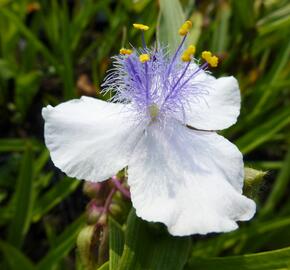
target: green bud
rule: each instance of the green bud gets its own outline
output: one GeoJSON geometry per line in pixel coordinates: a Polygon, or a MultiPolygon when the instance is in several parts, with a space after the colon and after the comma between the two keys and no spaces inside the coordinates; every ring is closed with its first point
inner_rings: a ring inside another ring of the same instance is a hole
{"type": "Polygon", "coordinates": [[[112,202],[109,208],[110,213],[114,216],[115,216],[121,213],[122,211],[122,209],[119,204],[113,203],[112,202]]]}
{"type": "Polygon", "coordinates": [[[83,186],[83,193],[90,198],[94,198],[98,197],[99,194],[101,190],[102,186],[102,184],[101,183],[97,183],[86,181],[83,186]]]}
{"type": "Polygon", "coordinates": [[[245,172],[244,185],[244,194],[249,197],[252,198],[256,197],[257,194],[259,190],[265,175],[266,175],[266,172],[257,170],[255,169],[245,167],[244,172],[245,172]]]}
{"type": "Polygon", "coordinates": [[[103,211],[103,207],[97,206],[94,202],[94,200],[87,205],[86,212],[87,223],[91,225],[96,224],[100,217],[103,211]]]}

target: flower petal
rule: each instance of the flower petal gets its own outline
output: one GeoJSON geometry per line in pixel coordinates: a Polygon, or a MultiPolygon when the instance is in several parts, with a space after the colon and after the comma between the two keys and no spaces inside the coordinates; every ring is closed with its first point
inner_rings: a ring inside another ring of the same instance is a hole
{"type": "Polygon", "coordinates": [[[194,79],[199,81],[202,80],[202,84],[205,85],[208,94],[204,95],[202,99],[192,100],[186,110],[185,120],[187,124],[195,128],[205,130],[221,130],[227,128],[235,123],[240,112],[240,106],[241,100],[239,86],[237,80],[233,77],[223,77],[215,80],[212,76],[201,75],[194,79]]]}
{"type": "Polygon", "coordinates": [[[105,180],[113,175],[123,168],[128,165],[128,158],[132,152],[138,140],[141,136],[142,130],[140,126],[136,126],[133,115],[128,109],[126,105],[109,103],[89,97],[82,97],[82,98],[69,101],[61,104],[55,107],[49,106],[43,109],[42,114],[45,121],[45,141],[50,152],[53,163],[69,176],[92,181],[100,181],[105,180]]]}
{"type": "Polygon", "coordinates": [[[162,128],[152,124],[137,145],[129,162],[128,179],[131,191],[132,202],[136,210],[137,215],[146,220],[165,223],[168,227],[170,233],[174,235],[206,234],[212,232],[224,232],[233,230],[238,227],[236,221],[249,219],[255,214],[255,203],[241,194],[243,179],[243,164],[241,154],[235,146],[221,136],[213,132],[194,131],[175,123],[167,127],[162,128]]]}

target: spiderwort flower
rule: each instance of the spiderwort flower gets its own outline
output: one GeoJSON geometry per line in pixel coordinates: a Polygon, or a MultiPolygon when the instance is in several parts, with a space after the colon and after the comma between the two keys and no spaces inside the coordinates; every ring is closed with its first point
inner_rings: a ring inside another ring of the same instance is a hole
{"type": "Polygon", "coordinates": [[[243,179],[243,158],[237,147],[214,131],[227,128],[235,123],[240,111],[240,94],[237,80],[233,77],[214,78],[207,70],[209,66],[214,67],[218,65],[218,58],[207,51],[202,52],[202,60],[194,59],[195,46],[183,47],[191,26],[191,21],[186,21],[178,31],[182,38],[181,44],[172,57],[165,48],[151,49],[145,46],[144,32],[150,27],[135,23],[134,27],[142,31],[143,49],[120,49],[120,55],[113,57],[115,65],[103,84],[104,91],[116,90],[111,103],[88,97],[84,97],[66,102],[54,107],[48,106],[42,111],[45,122],[45,140],[54,164],[69,176],[97,182],[110,178],[118,171],[128,166],[128,183],[130,187],[132,202],[138,216],[148,221],[161,222],[167,225],[169,232],[174,235],[205,234],[211,232],[225,232],[238,228],[237,221],[249,220],[255,214],[255,202],[242,195],[243,179]]]}

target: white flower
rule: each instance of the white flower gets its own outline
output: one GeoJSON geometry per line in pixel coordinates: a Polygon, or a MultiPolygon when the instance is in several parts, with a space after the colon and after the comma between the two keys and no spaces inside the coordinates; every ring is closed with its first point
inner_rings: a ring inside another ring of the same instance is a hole
{"type": "Polygon", "coordinates": [[[255,214],[255,202],[242,195],[244,175],[243,170],[243,158],[237,147],[212,130],[225,129],[235,123],[240,111],[240,93],[237,81],[233,76],[216,79],[205,72],[206,66],[199,67],[194,63],[182,63],[175,61],[180,55],[181,46],[174,57],[168,58],[167,54],[146,49],[146,57],[138,60],[138,52],[131,53],[118,57],[115,71],[107,80],[106,87],[116,87],[116,100],[124,103],[110,103],[87,97],[66,102],[54,107],[48,106],[42,110],[45,121],[45,142],[50,151],[54,164],[69,176],[92,181],[102,181],[111,177],[128,165],[128,183],[130,187],[132,202],[138,216],[148,221],[161,222],[165,224],[172,235],[205,234],[211,232],[226,232],[238,228],[237,221],[249,220],[255,214]]]}

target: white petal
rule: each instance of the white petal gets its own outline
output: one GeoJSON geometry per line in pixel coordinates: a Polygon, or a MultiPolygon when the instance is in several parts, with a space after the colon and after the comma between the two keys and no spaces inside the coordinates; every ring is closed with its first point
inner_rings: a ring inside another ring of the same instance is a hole
{"type": "Polygon", "coordinates": [[[133,114],[127,110],[126,105],[109,103],[89,97],[82,97],[81,99],[77,99],[66,102],[54,107],[49,106],[43,109],[42,114],[45,121],[45,141],[50,152],[53,163],[69,176],[92,181],[101,181],[110,177],[129,164],[128,159],[141,135],[142,131],[141,127],[135,125],[133,114]]]}
{"type": "Polygon", "coordinates": [[[193,131],[179,124],[175,124],[162,129],[152,124],[137,145],[129,162],[128,179],[131,191],[132,201],[138,216],[148,221],[161,222],[167,225],[170,233],[174,235],[204,234],[212,232],[224,232],[233,230],[238,227],[236,221],[249,219],[255,214],[255,203],[241,194],[243,178],[243,166],[242,157],[237,148],[223,137],[213,132],[193,131]]]}
{"type": "Polygon", "coordinates": [[[195,128],[206,130],[221,130],[227,128],[235,123],[240,112],[240,105],[241,101],[240,92],[237,80],[233,77],[224,77],[217,79],[203,73],[203,75],[197,77],[196,80],[201,80],[209,94],[202,95],[204,96],[196,100],[189,101],[189,105],[186,109],[185,121],[189,125],[195,128]]]}

